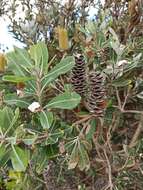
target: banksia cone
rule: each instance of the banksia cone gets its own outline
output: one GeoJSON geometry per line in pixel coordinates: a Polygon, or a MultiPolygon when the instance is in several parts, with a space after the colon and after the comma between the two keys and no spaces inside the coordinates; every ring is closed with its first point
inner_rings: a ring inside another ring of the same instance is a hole
{"type": "Polygon", "coordinates": [[[59,48],[62,50],[67,50],[69,47],[68,37],[68,33],[66,29],[61,27],[58,27],[58,34],[59,44],[59,48]]]}
{"type": "Polygon", "coordinates": [[[0,53],[0,72],[4,72],[5,71],[5,67],[7,63],[5,56],[5,55],[0,53]]]}
{"type": "Polygon", "coordinates": [[[92,113],[97,116],[103,116],[104,111],[105,107],[105,93],[104,80],[102,75],[98,72],[96,72],[92,71],[91,73],[90,71],[89,78],[89,90],[86,100],[86,106],[88,110],[92,113]]]}
{"type": "Polygon", "coordinates": [[[85,61],[84,56],[80,54],[76,54],[75,57],[75,65],[73,69],[72,70],[71,79],[71,83],[73,87],[73,88],[75,91],[76,92],[81,96],[83,97],[85,96],[86,88],[86,72],[85,61]]]}

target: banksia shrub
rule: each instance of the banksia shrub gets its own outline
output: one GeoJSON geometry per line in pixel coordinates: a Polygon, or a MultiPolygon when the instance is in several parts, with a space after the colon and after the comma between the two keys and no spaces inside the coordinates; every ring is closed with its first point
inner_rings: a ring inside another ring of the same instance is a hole
{"type": "Polygon", "coordinates": [[[73,90],[78,93],[81,97],[84,97],[86,92],[86,65],[84,56],[80,54],[76,54],[75,57],[75,65],[73,69],[72,70],[71,79],[71,83],[73,87],[73,90]]]}
{"type": "Polygon", "coordinates": [[[91,72],[90,72],[88,77],[89,81],[89,89],[86,100],[86,106],[89,111],[90,112],[97,116],[103,116],[103,115],[105,108],[105,92],[104,79],[102,75],[98,72],[93,71],[91,72]]]}

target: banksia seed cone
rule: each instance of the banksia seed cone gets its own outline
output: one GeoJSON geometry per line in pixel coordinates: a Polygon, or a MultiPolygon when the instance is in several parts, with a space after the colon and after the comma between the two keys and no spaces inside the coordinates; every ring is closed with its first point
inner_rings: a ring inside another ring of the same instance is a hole
{"type": "Polygon", "coordinates": [[[77,92],[80,96],[84,97],[85,96],[86,86],[86,72],[85,61],[84,56],[80,54],[76,54],[75,57],[75,65],[73,69],[72,70],[71,79],[71,83],[75,92],[77,92]]]}
{"type": "Polygon", "coordinates": [[[86,100],[86,106],[88,110],[92,113],[97,116],[103,116],[104,111],[105,107],[105,93],[104,80],[102,75],[98,72],[92,71],[91,73],[90,71],[89,78],[89,90],[86,100]]]}

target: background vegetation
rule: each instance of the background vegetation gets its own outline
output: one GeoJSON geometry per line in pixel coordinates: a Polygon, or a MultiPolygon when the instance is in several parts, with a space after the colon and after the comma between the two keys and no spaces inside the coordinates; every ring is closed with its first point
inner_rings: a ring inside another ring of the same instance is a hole
{"type": "Polygon", "coordinates": [[[60,2],[47,0],[36,0],[32,1],[22,0],[15,0],[11,1],[1,0],[0,5],[0,16],[10,20],[9,30],[13,36],[24,44],[25,48],[14,47],[13,51],[0,55],[0,133],[0,188],[8,190],[44,190],[69,189],[84,190],[143,190],[143,122],[143,57],[142,53],[143,45],[143,0],[115,0],[106,0],[104,4],[99,1],[89,0],[60,2]],[[96,12],[91,19],[90,14],[91,9],[96,12]]]}

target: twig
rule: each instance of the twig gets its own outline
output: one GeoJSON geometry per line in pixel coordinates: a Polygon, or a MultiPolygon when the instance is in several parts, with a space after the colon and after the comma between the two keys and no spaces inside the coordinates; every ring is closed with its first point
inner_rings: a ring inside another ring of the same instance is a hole
{"type": "Polygon", "coordinates": [[[125,106],[126,105],[129,94],[129,89],[123,103],[122,105],[120,97],[119,94],[119,92],[117,88],[115,88],[116,90],[116,95],[118,103],[118,106],[112,106],[117,108],[123,113],[130,113],[139,114],[143,114],[143,111],[133,110],[124,110],[125,106]]]}
{"type": "Polygon", "coordinates": [[[40,104],[41,106],[42,101],[41,103],[42,98],[41,89],[41,77],[39,72],[37,70],[36,72],[36,79],[37,77],[36,82],[36,93],[38,100],[38,101],[40,104]]]}
{"type": "Polygon", "coordinates": [[[143,129],[143,113],[140,118],[140,120],[137,128],[134,134],[134,136],[133,136],[129,145],[129,149],[130,148],[134,147],[137,143],[138,138],[142,129],[143,129]]]}
{"type": "Polygon", "coordinates": [[[108,168],[108,172],[109,184],[107,188],[106,186],[106,189],[110,188],[110,190],[113,190],[112,175],[112,172],[110,162],[107,155],[105,148],[103,149],[105,157],[107,162],[108,168]]]}
{"type": "Polygon", "coordinates": [[[110,150],[112,152],[111,138],[111,134],[112,126],[114,125],[110,125],[108,130],[107,133],[107,143],[110,150]]]}
{"type": "Polygon", "coordinates": [[[124,101],[122,105],[122,110],[124,110],[126,104],[129,96],[129,89],[125,97],[124,101]]]}
{"type": "Polygon", "coordinates": [[[79,120],[72,124],[72,126],[80,124],[92,118],[92,117],[93,116],[89,115],[85,117],[84,118],[79,120]]]}
{"type": "Polygon", "coordinates": [[[122,113],[129,113],[142,114],[143,116],[143,111],[133,110],[122,110],[122,113]]]}
{"type": "Polygon", "coordinates": [[[48,64],[48,69],[49,69],[54,60],[57,56],[56,53],[53,58],[52,58],[48,64]]]}
{"type": "Polygon", "coordinates": [[[111,123],[112,127],[112,134],[114,132],[119,124],[120,120],[120,115],[122,114],[118,113],[116,114],[118,115],[114,114],[113,113],[112,125],[111,123]]]}
{"type": "Polygon", "coordinates": [[[122,113],[130,113],[139,114],[143,114],[143,111],[133,110],[121,110],[123,109],[118,106],[114,105],[112,107],[119,109],[122,113]]]}
{"type": "Polygon", "coordinates": [[[115,88],[116,90],[116,95],[118,103],[118,105],[121,111],[122,108],[122,105],[121,100],[119,94],[119,92],[117,88],[115,88]]]}

